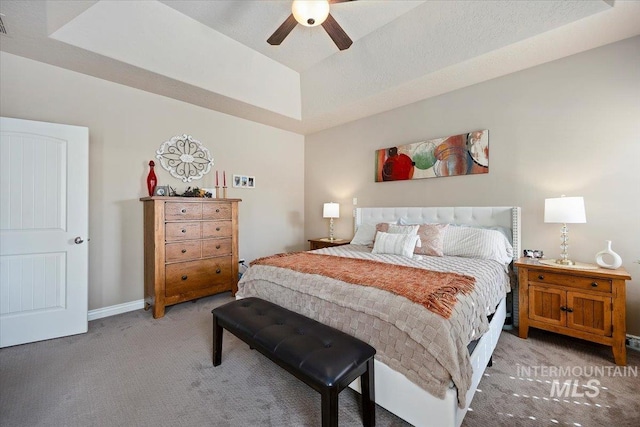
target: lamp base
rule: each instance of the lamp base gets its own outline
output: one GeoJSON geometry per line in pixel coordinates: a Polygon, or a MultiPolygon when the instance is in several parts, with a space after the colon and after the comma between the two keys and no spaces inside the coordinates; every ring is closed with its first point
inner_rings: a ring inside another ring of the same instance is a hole
{"type": "Polygon", "coordinates": [[[574,269],[593,270],[598,269],[598,265],[579,262],[575,262],[571,265],[567,264],[562,264],[558,262],[554,259],[540,259],[537,261],[541,264],[559,268],[562,267],[570,269],[574,269]]]}
{"type": "Polygon", "coordinates": [[[335,240],[334,235],[334,219],[332,218],[330,218],[330,231],[329,240],[333,242],[335,240]]]}
{"type": "Polygon", "coordinates": [[[575,262],[571,260],[567,259],[556,259],[555,262],[556,264],[565,265],[575,265],[575,262]]]}

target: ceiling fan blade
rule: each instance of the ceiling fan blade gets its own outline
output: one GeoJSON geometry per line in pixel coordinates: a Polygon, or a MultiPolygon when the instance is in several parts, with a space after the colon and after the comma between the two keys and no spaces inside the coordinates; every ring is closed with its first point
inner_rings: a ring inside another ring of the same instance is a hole
{"type": "Polygon", "coordinates": [[[281,25],[269,38],[267,42],[272,45],[280,45],[297,24],[297,21],[292,13],[281,25]]]}
{"type": "Polygon", "coordinates": [[[344,50],[350,47],[353,42],[350,38],[342,28],[332,16],[333,15],[329,14],[326,20],[322,24],[323,27],[334,42],[340,50],[344,50]]]}

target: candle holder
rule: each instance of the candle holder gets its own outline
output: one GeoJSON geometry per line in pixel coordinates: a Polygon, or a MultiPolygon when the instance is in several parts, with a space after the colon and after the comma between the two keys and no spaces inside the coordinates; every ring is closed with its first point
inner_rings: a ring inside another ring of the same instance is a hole
{"type": "Polygon", "coordinates": [[[227,188],[225,185],[223,188],[223,194],[222,198],[225,199],[227,198],[227,188]]]}
{"type": "Polygon", "coordinates": [[[215,195],[216,199],[220,198],[219,189],[220,187],[219,186],[215,186],[215,195]]]}

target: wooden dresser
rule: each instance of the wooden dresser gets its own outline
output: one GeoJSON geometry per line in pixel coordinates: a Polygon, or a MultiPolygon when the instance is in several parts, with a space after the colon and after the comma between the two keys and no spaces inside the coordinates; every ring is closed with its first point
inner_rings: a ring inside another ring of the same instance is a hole
{"type": "Polygon", "coordinates": [[[211,199],[180,197],[147,197],[141,198],[144,208],[144,255],[145,309],[153,308],[153,318],[163,317],[167,306],[230,290],[234,295],[237,290],[238,274],[238,206],[240,199],[211,199]]]}
{"type": "Polygon", "coordinates": [[[527,339],[529,326],[595,342],[612,347],[615,363],[619,365],[626,365],[626,349],[625,345],[626,333],[625,319],[626,311],[625,295],[626,281],[632,279],[622,267],[615,270],[601,269],[578,269],[546,265],[529,258],[522,258],[514,264],[518,269],[519,283],[519,337],[527,339]]]}

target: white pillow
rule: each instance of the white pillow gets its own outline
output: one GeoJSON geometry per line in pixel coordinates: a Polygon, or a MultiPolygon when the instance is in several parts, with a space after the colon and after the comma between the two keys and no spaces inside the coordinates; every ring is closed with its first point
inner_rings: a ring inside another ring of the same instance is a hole
{"type": "MultiPolygon", "coordinates": [[[[418,234],[419,225],[401,225],[390,223],[380,223],[376,225],[376,232],[384,232],[392,234],[418,234]]],[[[421,247],[421,242],[422,241],[418,240],[417,247],[421,247]]]]}
{"type": "Polygon", "coordinates": [[[372,245],[376,234],[376,224],[361,224],[356,231],[355,235],[350,243],[357,245],[366,245],[364,246],[372,245]]]}
{"type": "Polygon", "coordinates": [[[386,227],[397,224],[395,223],[381,223],[377,224],[360,224],[357,229],[355,235],[350,243],[357,245],[363,245],[367,246],[372,247],[376,236],[377,228],[384,225],[386,231],[386,227]]]}
{"type": "Polygon", "coordinates": [[[382,232],[378,232],[375,241],[372,253],[387,254],[392,254],[404,256],[410,258],[413,256],[414,249],[419,238],[419,236],[415,234],[412,235],[408,234],[394,234],[382,232]]]}
{"type": "Polygon", "coordinates": [[[494,230],[473,228],[469,227],[448,227],[445,232],[443,246],[443,253],[447,256],[455,256],[496,260],[503,264],[507,264],[511,262],[513,257],[513,248],[507,239],[501,232],[494,230]]]}

